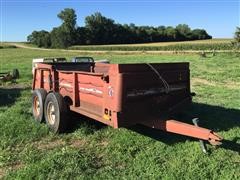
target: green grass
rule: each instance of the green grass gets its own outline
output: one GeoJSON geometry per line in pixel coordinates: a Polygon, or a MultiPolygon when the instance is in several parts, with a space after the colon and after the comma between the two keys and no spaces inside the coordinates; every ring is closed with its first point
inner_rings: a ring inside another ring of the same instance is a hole
{"type": "Polygon", "coordinates": [[[45,124],[34,123],[31,113],[31,64],[32,58],[43,57],[63,56],[68,58],[76,56],[90,56],[94,54],[80,54],[76,52],[50,51],[33,50],[17,48],[18,49],[0,49],[0,72],[10,70],[17,67],[20,71],[21,78],[16,85],[7,84],[0,87],[0,175],[7,179],[71,179],[75,178],[82,179],[199,179],[240,179],[240,160],[239,147],[235,143],[240,143],[240,63],[238,54],[218,54],[214,57],[210,54],[205,58],[195,55],[119,55],[110,53],[93,55],[95,59],[107,58],[113,63],[170,62],[176,62],[181,61],[190,62],[191,70],[192,90],[198,94],[194,99],[194,104],[180,117],[190,123],[190,117],[198,116],[201,120],[201,125],[216,131],[230,142],[221,148],[208,147],[211,153],[207,156],[201,152],[198,141],[190,138],[137,127],[133,130],[121,128],[115,129],[101,125],[80,116],[72,131],[66,134],[54,135],[48,130],[45,124]]]}

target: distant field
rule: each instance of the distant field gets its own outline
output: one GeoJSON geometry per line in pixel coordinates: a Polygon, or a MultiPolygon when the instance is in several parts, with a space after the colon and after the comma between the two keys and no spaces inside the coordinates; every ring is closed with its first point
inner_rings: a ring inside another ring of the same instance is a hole
{"type": "MultiPolygon", "coordinates": [[[[69,47],[68,49],[60,49],[64,51],[66,50],[91,52],[89,51],[96,52],[105,52],[112,51],[121,53],[124,52],[128,53],[133,52],[138,53],[139,51],[143,52],[154,53],[181,53],[185,52],[192,53],[198,53],[204,51],[209,52],[215,52],[213,51],[219,52],[240,51],[239,47],[233,46],[233,39],[212,39],[208,40],[185,41],[177,42],[166,42],[150,43],[136,44],[132,44],[98,45],[83,45],[77,46],[79,45],[69,47]]],[[[20,47],[18,48],[40,49],[35,45],[24,42],[15,42],[9,43],[2,43],[2,45],[5,48],[10,47],[8,48],[20,47]]],[[[40,48],[43,50],[54,50],[52,49],[40,48]]],[[[0,48],[4,48],[3,47],[0,46],[0,48]]]]}
{"type": "Polygon", "coordinates": [[[0,72],[19,68],[21,77],[16,85],[8,83],[0,87],[0,178],[15,179],[141,179],[240,179],[240,156],[239,152],[240,122],[240,71],[239,54],[233,53],[219,53],[215,55],[209,54],[205,58],[196,54],[184,55],[169,54],[165,55],[141,54],[128,54],[120,55],[109,52],[100,54],[94,53],[86,53],[57,50],[45,51],[37,49],[10,49],[0,49],[0,72]],[[217,148],[208,145],[210,155],[204,155],[200,149],[198,140],[172,134],[167,134],[160,131],[147,131],[148,135],[143,133],[123,128],[115,129],[101,125],[83,117],[75,117],[76,123],[73,129],[67,134],[55,135],[48,130],[45,124],[34,123],[31,113],[31,83],[32,79],[31,64],[33,58],[54,56],[70,58],[76,56],[92,56],[96,59],[108,59],[113,63],[182,62],[190,62],[192,91],[198,95],[193,98],[193,105],[177,118],[191,123],[191,117],[200,117],[201,126],[212,129],[230,142],[224,146],[217,148]]]}
{"type": "Polygon", "coordinates": [[[92,50],[99,51],[103,50],[108,51],[106,50],[112,51],[110,50],[121,51],[172,51],[193,50],[233,50],[234,48],[231,42],[234,40],[230,39],[211,39],[209,40],[201,40],[191,41],[171,42],[166,42],[152,43],[134,44],[130,44],[106,45],[102,45],[74,46],[73,46],[68,49],[83,50],[92,50]]]}
{"type": "Polygon", "coordinates": [[[204,44],[208,43],[212,44],[216,44],[231,43],[232,40],[233,42],[233,39],[211,39],[207,40],[201,40],[187,41],[171,42],[162,42],[148,43],[132,44],[121,44],[105,45],[96,45],[99,46],[166,46],[170,45],[185,44],[204,44]]]}
{"type": "Polygon", "coordinates": [[[9,48],[18,48],[10,43],[4,43],[0,42],[0,49],[9,48]]]}

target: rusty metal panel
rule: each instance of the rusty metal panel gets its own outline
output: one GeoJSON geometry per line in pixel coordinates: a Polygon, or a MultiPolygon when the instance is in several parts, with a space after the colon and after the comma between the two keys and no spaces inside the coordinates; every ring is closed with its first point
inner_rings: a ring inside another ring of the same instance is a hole
{"type": "Polygon", "coordinates": [[[170,132],[198,138],[203,140],[207,140],[212,144],[216,145],[221,143],[222,138],[211,130],[206,129],[169,119],[161,120],[162,117],[170,113],[175,112],[191,103],[190,84],[190,78],[189,63],[166,63],[144,64],[109,64],[97,63],[93,64],[67,63],[56,64],[52,63],[47,64],[43,63],[38,63],[34,71],[34,76],[32,89],[43,88],[47,91],[55,91],[60,93],[63,97],[67,99],[71,110],[89,117],[95,120],[116,128],[140,124],[170,132]]]}
{"type": "Polygon", "coordinates": [[[35,80],[35,88],[42,87],[49,91],[51,89],[60,92],[63,97],[68,97],[71,101],[71,109],[77,112],[83,111],[87,114],[93,114],[94,117],[97,116],[96,120],[103,122],[116,128],[141,121],[141,117],[156,116],[170,109],[180,102],[181,102],[190,97],[189,63],[161,63],[151,64],[159,74],[168,84],[170,90],[166,94],[164,85],[159,79],[158,75],[146,64],[109,64],[97,63],[91,67],[86,65],[83,68],[81,64],[62,63],[64,64],[38,64],[35,80]],[[48,81],[50,75],[52,84],[48,81]]]}

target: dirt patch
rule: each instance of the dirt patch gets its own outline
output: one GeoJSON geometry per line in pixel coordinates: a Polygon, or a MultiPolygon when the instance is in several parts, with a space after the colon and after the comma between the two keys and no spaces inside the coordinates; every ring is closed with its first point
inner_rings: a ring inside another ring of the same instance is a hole
{"type": "Polygon", "coordinates": [[[64,141],[60,140],[57,140],[53,141],[49,141],[45,142],[41,141],[35,143],[35,146],[38,148],[36,149],[43,150],[48,150],[53,149],[60,146],[64,146],[66,143],[64,141]]]}
{"type": "Polygon", "coordinates": [[[69,147],[78,148],[86,144],[86,141],[81,139],[72,139],[69,144],[71,146],[69,147]]]}
{"type": "Polygon", "coordinates": [[[10,166],[10,169],[13,170],[17,170],[23,167],[24,165],[20,162],[19,161],[15,163],[10,166]]]}
{"type": "Polygon", "coordinates": [[[6,172],[10,170],[11,171],[15,171],[23,167],[24,165],[19,161],[16,162],[4,168],[0,168],[0,179],[1,179],[8,173],[6,172]]]}
{"type": "Polygon", "coordinates": [[[2,179],[5,175],[6,172],[5,171],[3,168],[0,168],[0,179],[2,179]]]}
{"type": "Polygon", "coordinates": [[[109,142],[105,140],[103,141],[102,141],[98,144],[101,146],[102,146],[106,147],[109,143],[109,142]]]}
{"type": "MultiPolygon", "coordinates": [[[[88,144],[88,141],[83,139],[71,139],[68,143],[67,141],[67,145],[73,148],[77,148],[82,147],[88,144]]],[[[107,146],[108,144],[108,142],[106,141],[100,141],[102,142],[98,143],[98,145],[103,146],[107,146]]]]}
{"type": "Polygon", "coordinates": [[[43,139],[40,141],[35,142],[34,141],[33,146],[40,150],[49,150],[59,147],[65,146],[69,146],[74,148],[78,148],[84,146],[86,143],[86,141],[81,139],[70,139],[69,141],[65,141],[61,139],[49,140],[43,139]]]}

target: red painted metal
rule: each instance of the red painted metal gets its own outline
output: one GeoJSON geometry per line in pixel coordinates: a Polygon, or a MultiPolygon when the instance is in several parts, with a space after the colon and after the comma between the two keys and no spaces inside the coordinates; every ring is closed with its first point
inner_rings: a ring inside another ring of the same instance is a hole
{"type": "Polygon", "coordinates": [[[220,136],[210,130],[183,123],[173,120],[155,121],[156,117],[159,117],[163,115],[178,111],[182,108],[191,103],[189,63],[162,63],[150,64],[156,71],[155,73],[148,64],[127,64],[81,63],[37,63],[34,72],[32,87],[34,89],[43,88],[49,92],[54,91],[58,92],[64,97],[68,99],[71,110],[116,128],[123,127],[127,127],[136,124],[143,124],[147,126],[200,139],[207,140],[213,144],[221,140],[220,136]],[[167,82],[167,86],[159,77],[160,76],[167,82]]]}
{"type": "Polygon", "coordinates": [[[199,127],[185,123],[174,120],[167,120],[163,121],[155,120],[157,121],[147,122],[146,124],[142,123],[145,125],[149,127],[163,130],[169,132],[179,134],[196,138],[209,141],[211,144],[216,145],[220,144],[221,140],[222,142],[222,137],[221,137],[217,134],[211,130],[205,128],[199,127]]]}

